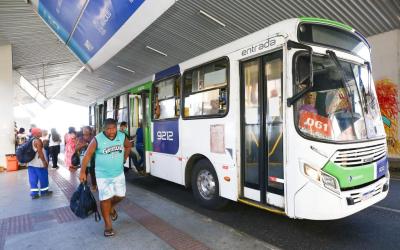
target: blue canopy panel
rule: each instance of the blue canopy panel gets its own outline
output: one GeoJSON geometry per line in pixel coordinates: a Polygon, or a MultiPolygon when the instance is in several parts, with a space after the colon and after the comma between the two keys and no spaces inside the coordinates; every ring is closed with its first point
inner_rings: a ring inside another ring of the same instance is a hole
{"type": "Polygon", "coordinates": [[[159,72],[155,74],[155,78],[154,81],[158,81],[165,78],[180,74],[180,69],[179,64],[178,64],[159,72]]]}
{"type": "Polygon", "coordinates": [[[177,1],[175,0],[165,0],[161,1],[157,0],[98,0],[94,1],[84,0],[31,0],[33,6],[42,18],[48,25],[82,62],[88,70],[94,70],[102,65],[126,46],[157,19],[177,1]]]}

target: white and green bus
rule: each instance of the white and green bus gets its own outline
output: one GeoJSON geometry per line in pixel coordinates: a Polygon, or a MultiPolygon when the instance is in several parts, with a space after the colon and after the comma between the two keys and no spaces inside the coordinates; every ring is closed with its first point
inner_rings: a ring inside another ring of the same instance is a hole
{"type": "Polygon", "coordinates": [[[181,63],[154,75],[151,81],[141,84],[128,91],[101,101],[91,107],[91,117],[99,123],[102,119],[110,117],[129,121],[129,134],[134,135],[140,119],[145,135],[145,170],[148,174],[192,188],[195,198],[201,205],[211,208],[221,207],[229,200],[241,202],[291,217],[318,220],[338,219],[353,214],[378,202],[386,197],[389,187],[389,178],[386,139],[371,71],[370,45],[362,35],[349,26],[329,20],[313,18],[297,18],[280,22],[223,46],[181,63]]]}

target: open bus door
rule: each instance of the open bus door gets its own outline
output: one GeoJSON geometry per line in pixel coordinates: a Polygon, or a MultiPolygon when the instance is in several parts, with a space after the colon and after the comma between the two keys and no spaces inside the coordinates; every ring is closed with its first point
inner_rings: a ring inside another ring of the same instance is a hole
{"type": "MultiPolygon", "coordinates": [[[[129,95],[129,107],[130,111],[129,128],[129,135],[132,139],[136,134],[136,132],[139,127],[139,123],[141,120],[141,126],[143,133],[143,142],[144,146],[143,151],[143,170],[147,173],[146,160],[146,150],[150,142],[148,141],[150,129],[150,116],[149,107],[150,103],[149,96],[149,91],[142,91],[142,92],[129,95]]],[[[136,149],[136,138],[132,150],[136,152],[137,159],[139,162],[140,158],[139,152],[136,149]]],[[[136,166],[137,168],[140,166],[136,166]]]]}
{"type": "Polygon", "coordinates": [[[284,209],[284,180],[283,135],[282,70],[282,50],[245,61],[241,63],[241,113],[243,116],[241,119],[241,128],[242,134],[241,140],[242,163],[241,161],[242,191],[242,197],[259,203],[284,209]]]}

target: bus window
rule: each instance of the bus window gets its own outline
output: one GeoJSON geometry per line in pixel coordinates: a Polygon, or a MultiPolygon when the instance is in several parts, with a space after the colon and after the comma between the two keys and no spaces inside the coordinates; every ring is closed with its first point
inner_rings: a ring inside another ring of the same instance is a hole
{"type": "Polygon", "coordinates": [[[95,116],[96,120],[96,134],[99,133],[103,126],[104,116],[104,104],[100,104],[95,106],[97,107],[96,110],[95,116]]]}
{"type": "Polygon", "coordinates": [[[228,102],[227,98],[228,78],[228,60],[224,59],[205,65],[184,73],[184,108],[183,117],[215,116],[224,116],[227,111],[228,102]]]}
{"type": "Polygon", "coordinates": [[[114,100],[115,99],[111,98],[106,101],[106,109],[107,107],[106,114],[106,118],[112,118],[113,120],[114,116],[114,110],[113,103],[114,105],[114,100]]]}
{"type": "Polygon", "coordinates": [[[94,127],[96,125],[95,118],[95,109],[96,105],[93,105],[89,106],[89,126],[94,127]]]}
{"type": "Polygon", "coordinates": [[[179,77],[174,77],[164,80],[163,80],[154,84],[154,106],[153,119],[157,120],[164,119],[176,118],[180,115],[179,108],[180,103],[179,98],[180,94],[179,87],[179,77]]]}
{"type": "Polygon", "coordinates": [[[128,103],[127,94],[125,94],[118,97],[119,101],[117,117],[118,123],[120,123],[124,121],[127,122],[128,120],[128,103]]]}

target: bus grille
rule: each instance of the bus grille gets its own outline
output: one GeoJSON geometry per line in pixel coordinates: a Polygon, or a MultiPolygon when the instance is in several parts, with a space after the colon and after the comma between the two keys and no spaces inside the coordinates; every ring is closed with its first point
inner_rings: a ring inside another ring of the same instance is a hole
{"type": "Polygon", "coordinates": [[[354,203],[355,204],[363,201],[364,200],[368,199],[377,195],[381,193],[383,189],[383,183],[377,185],[374,189],[367,193],[351,193],[350,196],[353,199],[354,203]]]}
{"type": "Polygon", "coordinates": [[[377,161],[385,156],[387,151],[385,142],[380,144],[358,148],[344,149],[338,150],[334,155],[332,159],[334,163],[346,167],[353,167],[365,165],[372,163],[377,161]]]}

